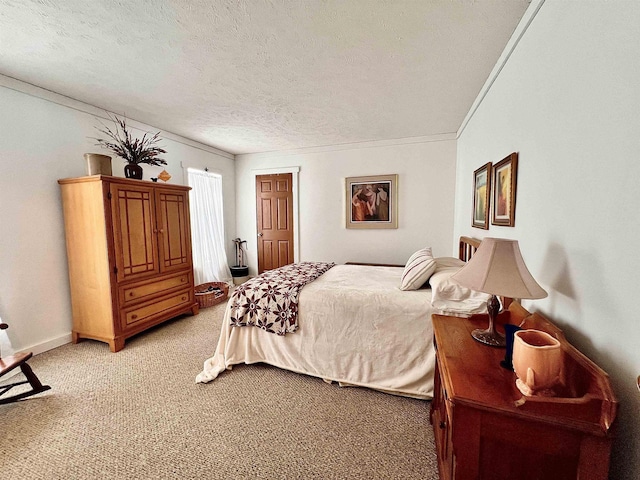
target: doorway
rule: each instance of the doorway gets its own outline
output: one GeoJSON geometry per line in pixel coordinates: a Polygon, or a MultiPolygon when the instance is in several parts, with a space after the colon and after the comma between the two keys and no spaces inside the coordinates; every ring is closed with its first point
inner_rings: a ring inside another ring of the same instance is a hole
{"type": "Polygon", "coordinates": [[[294,232],[293,183],[292,173],[281,173],[279,174],[256,175],[256,184],[257,247],[258,255],[258,273],[294,263],[294,232]]]}

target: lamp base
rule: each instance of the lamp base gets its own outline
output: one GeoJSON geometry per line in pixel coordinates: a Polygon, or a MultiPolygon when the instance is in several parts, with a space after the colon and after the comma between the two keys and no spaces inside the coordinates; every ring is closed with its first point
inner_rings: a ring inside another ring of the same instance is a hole
{"type": "Polygon", "coordinates": [[[489,327],[486,329],[477,329],[472,331],[472,337],[479,342],[490,346],[499,347],[506,347],[506,337],[495,330],[495,321],[500,309],[500,303],[496,296],[493,294],[487,303],[487,310],[489,318],[489,327]]]}
{"type": "Polygon", "coordinates": [[[491,328],[488,329],[477,329],[472,332],[472,337],[479,342],[490,346],[499,347],[506,347],[506,341],[505,337],[498,332],[491,328]]]}

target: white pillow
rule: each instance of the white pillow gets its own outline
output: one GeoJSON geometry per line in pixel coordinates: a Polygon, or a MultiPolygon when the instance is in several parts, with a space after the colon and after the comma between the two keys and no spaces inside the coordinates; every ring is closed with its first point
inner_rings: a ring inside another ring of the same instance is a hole
{"type": "Polygon", "coordinates": [[[475,291],[462,286],[450,278],[453,275],[460,270],[460,267],[450,266],[452,267],[439,267],[437,271],[431,276],[429,280],[432,290],[432,306],[437,313],[460,316],[469,316],[476,313],[487,313],[487,303],[492,295],[486,293],[475,291]]]}
{"type": "Polygon", "coordinates": [[[467,263],[457,258],[453,257],[437,257],[435,259],[437,267],[435,271],[439,271],[445,268],[449,268],[454,267],[458,269],[462,267],[467,263]]]}
{"type": "Polygon", "coordinates": [[[400,290],[416,290],[423,286],[434,272],[436,268],[436,262],[432,255],[431,247],[427,247],[412,254],[407,263],[402,274],[400,290]]]}

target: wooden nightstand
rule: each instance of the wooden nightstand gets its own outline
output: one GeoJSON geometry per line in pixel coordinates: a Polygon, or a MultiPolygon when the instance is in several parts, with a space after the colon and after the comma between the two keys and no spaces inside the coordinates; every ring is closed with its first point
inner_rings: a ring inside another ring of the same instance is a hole
{"type": "MultiPolygon", "coordinates": [[[[523,397],[515,385],[516,374],[499,366],[506,350],[477,343],[471,336],[472,329],[486,326],[486,317],[463,318],[433,315],[434,339],[437,360],[433,401],[431,405],[431,421],[434,431],[441,479],[509,479],[607,479],[612,436],[611,425],[615,418],[617,403],[606,374],[567,342],[561,331],[542,316],[534,314],[525,318],[525,327],[544,330],[560,339],[565,353],[565,368],[570,384],[565,398],[523,397]]],[[[529,313],[516,304],[516,311],[529,313]]],[[[512,323],[520,323],[521,317],[512,323]]]]}

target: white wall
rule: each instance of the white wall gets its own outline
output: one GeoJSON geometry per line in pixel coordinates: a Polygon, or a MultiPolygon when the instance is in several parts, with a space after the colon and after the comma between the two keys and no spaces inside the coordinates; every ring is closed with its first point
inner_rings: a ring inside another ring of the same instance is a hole
{"type": "Polygon", "coordinates": [[[339,263],[350,261],[403,264],[414,251],[425,246],[432,246],[435,256],[451,255],[452,224],[455,177],[455,140],[444,139],[436,141],[423,141],[416,143],[376,144],[338,147],[293,153],[240,155],[236,157],[237,188],[236,193],[237,219],[236,230],[239,236],[248,241],[248,264],[252,275],[257,271],[255,171],[283,167],[299,167],[299,207],[300,261],[333,261],[339,263]],[[399,229],[358,230],[345,228],[345,177],[383,174],[398,174],[398,209],[399,229]]]}
{"type": "Polygon", "coordinates": [[[636,478],[640,467],[640,395],[635,385],[640,369],[640,332],[637,307],[640,264],[637,248],[640,231],[640,162],[638,158],[640,150],[640,3],[627,1],[596,2],[546,0],[486,96],[459,138],[456,189],[455,235],[504,237],[518,239],[525,259],[533,275],[549,293],[549,298],[523,304],[554,319],[564,330],[569,340],[609,373],[620,402],[619,439],[615,442],[610,478],[636,478]],[[516,227],[492,227],[487,232],[470,227],[472,181],[473,171],[488,161],[497,162],[512,151],[519,152],[516,227]]]}
{"type": "MultiPolygon", "coordinates": [[[[0,103],[2,110],[0,121],[0,317],[9,324],[8,335],[15,350],[31,350],[38,353],[70,341],[71,313],[64,230],[58,179],[87,175],[83,155],[87,152],[108,153],[95,147],[96,126],[103,111],[5,77],[0,77],[0,103]]],[[[184,184],[181,163],[222,173],[224,178],[227,239],[235,238],[235,184],[233,156],[162,131],[162,146],[169,152],[163,157],[169,162],[165,169],[173,176],[169,183],[184,184]]],[[[115,176],[123,176],[124,161],[114,156],[112,163],[115,176]]],[[[144,166],[145,179],[158,174],[163,168],[144,166]]],[[[157,130],[132,121],[136,133],[143,134],[138,128],[157,130]]],[[[233,254],[233,247],[229,239],[229,254],[233,254]]]]}

